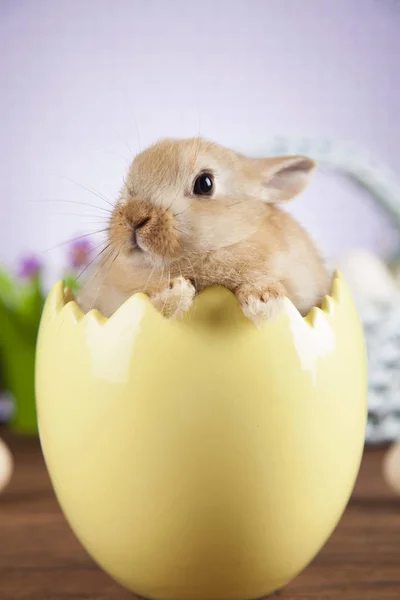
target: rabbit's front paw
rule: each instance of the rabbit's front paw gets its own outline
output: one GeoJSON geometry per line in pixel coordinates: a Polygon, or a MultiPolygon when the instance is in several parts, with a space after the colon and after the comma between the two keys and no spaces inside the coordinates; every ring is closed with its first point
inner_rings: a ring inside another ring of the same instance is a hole
{"type": "Polygon", "coordinates": [[[273,320],[279,315],[283,308],[283,303],[285,295],[285,287],[279,282],[271,283],[265,286],[256,286],[244,285],[239,288],[236,293],[244,314],[254,323],[259,326],[264,320],[273,320]]]}
{"type": "Polygon", "coordinates": [[[171,281],[170,285],[153,295],[151,299],[154,306],[166,317],[171,318],[175,318],[180,316],[184,313],[191,307],[195,294],[195,289],[191,282],[183,277],[178,277],[171,281]]]}

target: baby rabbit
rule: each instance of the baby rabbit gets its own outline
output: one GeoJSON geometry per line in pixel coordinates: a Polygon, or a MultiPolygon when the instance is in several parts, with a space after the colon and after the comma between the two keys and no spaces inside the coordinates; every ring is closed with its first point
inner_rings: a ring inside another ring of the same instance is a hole
{"type": "Polygon", "coordinates": [[[101,258],[77,298],[84,310],[96,308],[109,317],[132,293],[143,292],[149,295],[154,305],[167,317],[176,317],[189,309],[196,293],[213,284],[223,285],[234,292],[245,315],[257,324],[279,313],[283,297],[287,296],[303,315],[329,293],[330,278],[318,253],[308,235],[296,221],[277,205],[290,200],[306,188],[315,166],[314,161],[302,156],[289,156],[260,159],[249,158],[203,139],[195,138],[182,140],[166,139],[148,148],[134,159],[109,223],[108,244],[101,258]]]}

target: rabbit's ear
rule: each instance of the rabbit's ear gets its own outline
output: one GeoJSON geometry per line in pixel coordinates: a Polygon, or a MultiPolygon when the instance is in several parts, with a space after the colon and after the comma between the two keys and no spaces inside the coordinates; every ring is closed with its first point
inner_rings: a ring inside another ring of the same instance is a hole
{"type": "Polygon", "coordinates": [[[302,156],[285,156],[280,157],[263,159],[256,159],[259,165],[263,188],[262,196],[265,201],[269,203],[276,203],[285,202],[290,200],[302,192],[308,185],[311,179],[316,163],[309,158],[302,156]]]}

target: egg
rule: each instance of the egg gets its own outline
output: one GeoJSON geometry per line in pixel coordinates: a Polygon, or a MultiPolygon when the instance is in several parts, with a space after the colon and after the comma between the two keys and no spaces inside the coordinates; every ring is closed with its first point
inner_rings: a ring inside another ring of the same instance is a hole
{"type": "Polygon", "coordinates": [[[4,442],[0,438],[0,493],[4,490],[10,481],[13,469],[13,463],[12,456],[8,448],[4,442]]]}
{"type": "Polygon", "coordinates": [[[385,480],[388,486],[395,492],[400,495],[400,442],[396,442],[398,443],[393,444],[386,454],[384,458],[383,465],[383,472],[385,480]]]}
{"type": "Polygon", "coordinates": [[[48,470],[57,496],[70,525],[89,553],[111,576],[139,596],[157,600],[240,600],[263,597],[287,584],[313,559],[336,525],[351,495],[362,455],[367,413],[366,355],[361,325],[350,292],[339,273],[322,305],[303,318],[287,298],[281,316],[256,328],[243,314],[234,294],[220,287],[203,290],[184,319],[165,319],[142,293],[133,296],[108,320],[95,309],[84,315],[60,281],[49,294],[41,323],[37,347],[36,391],[40,437],[48,470]]]}

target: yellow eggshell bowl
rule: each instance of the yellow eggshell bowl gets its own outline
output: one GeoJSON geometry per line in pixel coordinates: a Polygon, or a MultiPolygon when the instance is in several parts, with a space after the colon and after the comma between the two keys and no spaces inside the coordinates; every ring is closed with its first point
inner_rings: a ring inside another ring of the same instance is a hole
{"type": "Polygon", "coordinates": [[[132,296],[109,320],[93,309],[85,316],[60,281],[50,293],[43,314],[37,349],[37,401],[40,436],[45,458],[58,500],[75,534],[99,565],[119,582],[142,597],[160,600],[244,600],[259,598],[285,585],[311,561],[334,529],[349,499],[357,474],[362,453],[366,420],[366,361],[362,329],[349,290],[339,274],[334,279],[331,295],[325,298],[322,309],[315,308],[303,319],[287,298],[281,316],[258,329],[244,317],[234,295],[224,288],[210,288],[199,294],[191,310],[182,320],[166,320],[142,293],[132,296]]]}

